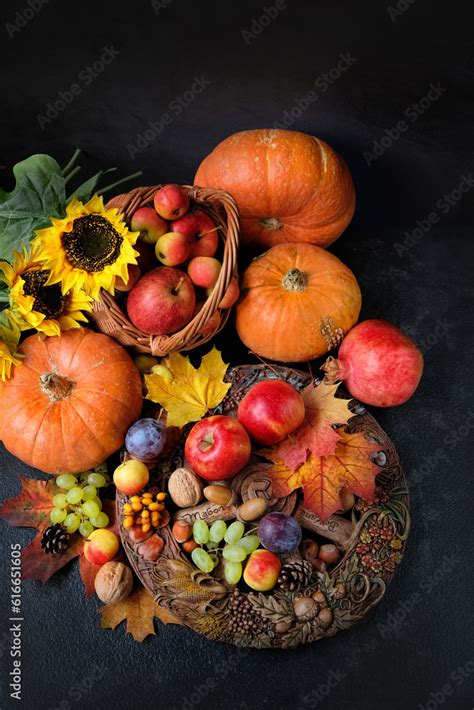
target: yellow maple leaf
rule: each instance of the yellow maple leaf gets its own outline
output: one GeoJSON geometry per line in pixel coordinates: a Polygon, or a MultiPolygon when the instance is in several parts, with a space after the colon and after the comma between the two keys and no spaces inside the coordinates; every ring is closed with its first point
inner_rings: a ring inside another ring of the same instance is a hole
{"type": "Polygon", "coordinates": [[[125,600],[105,605],[99,609],[101,616],[100,627],[114,629],[123,621],[127,621],[126,630],[137,641],[141,642],[150,634],[155,635],[154,624],[154,617],[158,618],[165,623],[181,624],[178,618],[168,611],[157,604],[149,591],[142,586],[138,586],[125,600]]]}
{"type": "Polygon", "coordinates": [[[220,352],[215,347],[203,357],[199,368],[195,368],[191,363],[188,357],[184,357],[179,353],[173,353],[161,362],[170,370],[173,376],[172,380],[164,378],[161,374],[145,375],[145,384],[147,388],[146,398],[161,405],[167,412],[167,426],[174,426],[181,427],[190,422],[199,420],[211,409],[217,406],[224,398],[231,385],[222,381],[228,367],[223,361],[220,352]]]}

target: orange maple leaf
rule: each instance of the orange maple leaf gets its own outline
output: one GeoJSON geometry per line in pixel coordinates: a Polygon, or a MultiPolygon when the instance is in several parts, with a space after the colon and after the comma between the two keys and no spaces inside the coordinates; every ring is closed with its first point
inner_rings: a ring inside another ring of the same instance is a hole
{"type": "Polygon", "coordinates": [[[342,488],[347,488],[356,495],[369,499],[373,497],[375,490],[375,478],[381,469],[369,458],[380,449],[378,444],[369,442],[361,432],[351,434],[340,430],[340,438],[337,443],[335,453],[328,456],[315,457],[313,454],[297,469],[290,468],[274,454],[274,466],[267,472],[272,480],[272,492],[277,497],[284,497],[297,488],[302,487],[304,494],[304,505],[318,516],[323,522],[333,513],[341,508],[340,492],[342,488]]]}
{"type": "Polygon", "coordinates": [[[282,461],[291,469],[295,469],[306,461],[310,453],[315,457],[326,456],[334,453],[340,436],[339,431],[333,428],[335,424],[341,426],[346,424],[353,415],[348,406],[348,400],[335,397],[339,384],[329,385],[324,382],[317,386],[309,385],[301,392],[305,405],[305,419],[302,425],[278,445],[269,450],[265,449],[258,453],[273,461],[275,456],[282,461]]]}
{"type": "Polygon", "coordinates": [[[158,618],[165,623],[181,624],[178,618],[166,609],[158,605],[149,591],[140,585],[123,601],[105,605],[98,610],[101,615],[100,627],[115,629],[122,621],[126,621],[126,631],[137,641],[142,641],[150,634],[155,635],[154,624],[154,617],[158,618]]]}

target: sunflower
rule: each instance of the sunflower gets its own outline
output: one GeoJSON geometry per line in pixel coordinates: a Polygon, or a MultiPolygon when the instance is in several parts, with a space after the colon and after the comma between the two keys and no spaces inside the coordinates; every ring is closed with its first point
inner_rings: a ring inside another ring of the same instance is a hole
{"type": "Polygon", "coordinates": [[[140,232],[130,232],[117,209],[105,209],[102,198],[96,195],[85,204],[74,198],[67,207],[66,217],[62,219],[52,219],[49,227],[36,231],[37,238],[32,242],[38,249],[39,258],[50,272],[47,285],[60,283],[63,295],[74,288],[82,288],[96,301],[101,287],[113,294],[116,277],[121,277],[126,284],[128,280],[128,265],[137,263],[136,258],[139,254],[133,248],[140,232]]]}
{"type": "Polygon", "coordinates": [[[92,311],[92,299],[82,291],[73,288],[63,295],[60,284],[47,285],[50,274],[49,270],[43,269],[38,257],[38,247],[33,245],[29,257],[25,249],[23,254],[15,253],[13,265],[6,262],[0,262],[0,269],[9,288],[10,305],[16,317],[17,324],[22,331],[33,328],[48,335],[59,335],[61,331],[68,330],[75,327],[80,327],[79,321],[88,321],[83,311],[92,311]]]}
{"type": "Polygon", "coordinates": [[[0,375],[3,382],[10,377],[12,365],[20,365],[23,356],[16,352],[20,337],[20,329],[12,313],[8,310],[0,311],[0,375]]]}

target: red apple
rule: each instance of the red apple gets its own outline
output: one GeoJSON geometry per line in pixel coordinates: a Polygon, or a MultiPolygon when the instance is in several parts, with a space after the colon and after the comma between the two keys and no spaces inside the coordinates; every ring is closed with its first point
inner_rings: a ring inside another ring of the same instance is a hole
{"type": "Polygon", "coordinates": [[[146,243],[156,243],[159,238],[168,231],[168,226],[166,221],[160,217],[154,209],[150,207],[141,207],[133,214],[130,225],[132,230],[140,232],[139,239],[146,243]]]}
{"type": "Polygon", "coordinates": [[[127,292],[131,290],[140,277],[141,273],[139,267],[132,264],[128,266],[128,280],[126,284],[121,277],[116,277],[115,282],[115,290],[122,292],[127,292]]]}
{"type": "Polygon", "coordinates": [[[188,265],[188,274],[195,285],[204,288],[212,288],[217,282],[222,266],[219,260],[218,260],[213,257],[199,256],[192,259],[188,265]]]}
{"type": "Polygon", "coordinates": [[[113,531],[106,529],[96,529],[88,537],[84,544],[84,555],[89,562],[96,565],[102,565],[112,560],[118,552],[119,546],[119,542],[117,536],[113,531]]]}
{"type": "Polygon", "coordinates": [[[243,468],[248,462],[251,452],[251,444],[247,433],[241,424],[235,419],[229,416],[221,415],[215,415],[203,419],[193,426],[186,440],[185,447],[185,456],[192,469],[200,476],[206,480],[223,480],[231,477],[243,468]]]}
{"type": "Polygon", "coordinates": [[[275,554],[267,550],[259,549],[252,553],[248,559],[243,576],[245,583],[252,589],[258,591],[269,591],[274,587],[278,579],[281,569],[281,563],[279,557],[275,554]]]}
{"type": "Polygon", "coordinates": [[[119,465],[115,470],[113,476],[113,480],[117,490],[128,495],[133,495],[141,491],[147,484],[149,480],[149,471],[144,462],[134,459],[128,459],[119,465]]]}
{"type": "Polygon", "coordinates": [[[189,245],[185,236],[178,232],[169,232],[160,237],[160,238],[156,244],[155,249],[156,257],[166,266],[175,266],[181,264],[186,261],[189,255],[189,245]]]}
{"type": "MultiPolygon", "coordinates": [[[[221,319],[221,315],[219,311],[215,311],[213,315],[209,318],[199,331],[201,335],[208,335],[214,332],[220,323],[221,319]]],[[[197,315],[202,308],[206,302],[197,303],[194,311],[193,318],[197,315]]]]}
{"type": "Polygon", "coordinates": [[[191,319],[195,305],[195,292],[189,277],[182,271],[169,267],[160,267],[143,276],[129,293],[127,304],[128,315],[133,324],[140,330],[148,334],[163,335],[175,332],[185,325],[191,319]]]}
{"type": "Polygon", "coordinates": [[[272,445],[282,440],[302,424],[305,416],[305,405],[302,397],[289,383],[276,379],[268,379],[259,382],[253,386],[241,401],[238,408],[238,419],[252,437],[259,443],[265,445],[272,445]]]}
{"type": "Polygon", "coordinates": [[[180,219],[173,222],[171,226],[171,231],[177,231],[183,234],[187,237],[190,247],[190,257],[205,256],[213,257],[216,252],[218,247],[218,234],[216,226],[209,216],[203,210],[195,209],[180,219]]]}
{"type": "Polygon", "coordinates": [[[168,184],[157,191],[154,196],[154,207],[159,216],[166,220],[176,220],[186,213],[189,208],[189,197],[179,185],[173,184],[168,184]]]}
{"type": "MultiPolygon", "coordinates": [[[[218,305],[219,309],[226,309],[231,308],[238,299],[240,294],[240,291],[237,278],[233,277],[222,299],[218,305]]],[[[208,297],[212,294],[213,288],[209,288],[205,291],[208,297]]]]}

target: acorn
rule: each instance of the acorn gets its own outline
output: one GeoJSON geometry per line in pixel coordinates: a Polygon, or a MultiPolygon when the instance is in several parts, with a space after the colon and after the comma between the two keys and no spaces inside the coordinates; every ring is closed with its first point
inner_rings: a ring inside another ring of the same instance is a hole
{"type": "Polygon", "coordinates": [[[319,610],[319,606],[313,598],[309,597],[301,596],[297,596],[293,601],[293,605],[295,616],[301,621],[310,621],[315,618],[319,610]]]}

